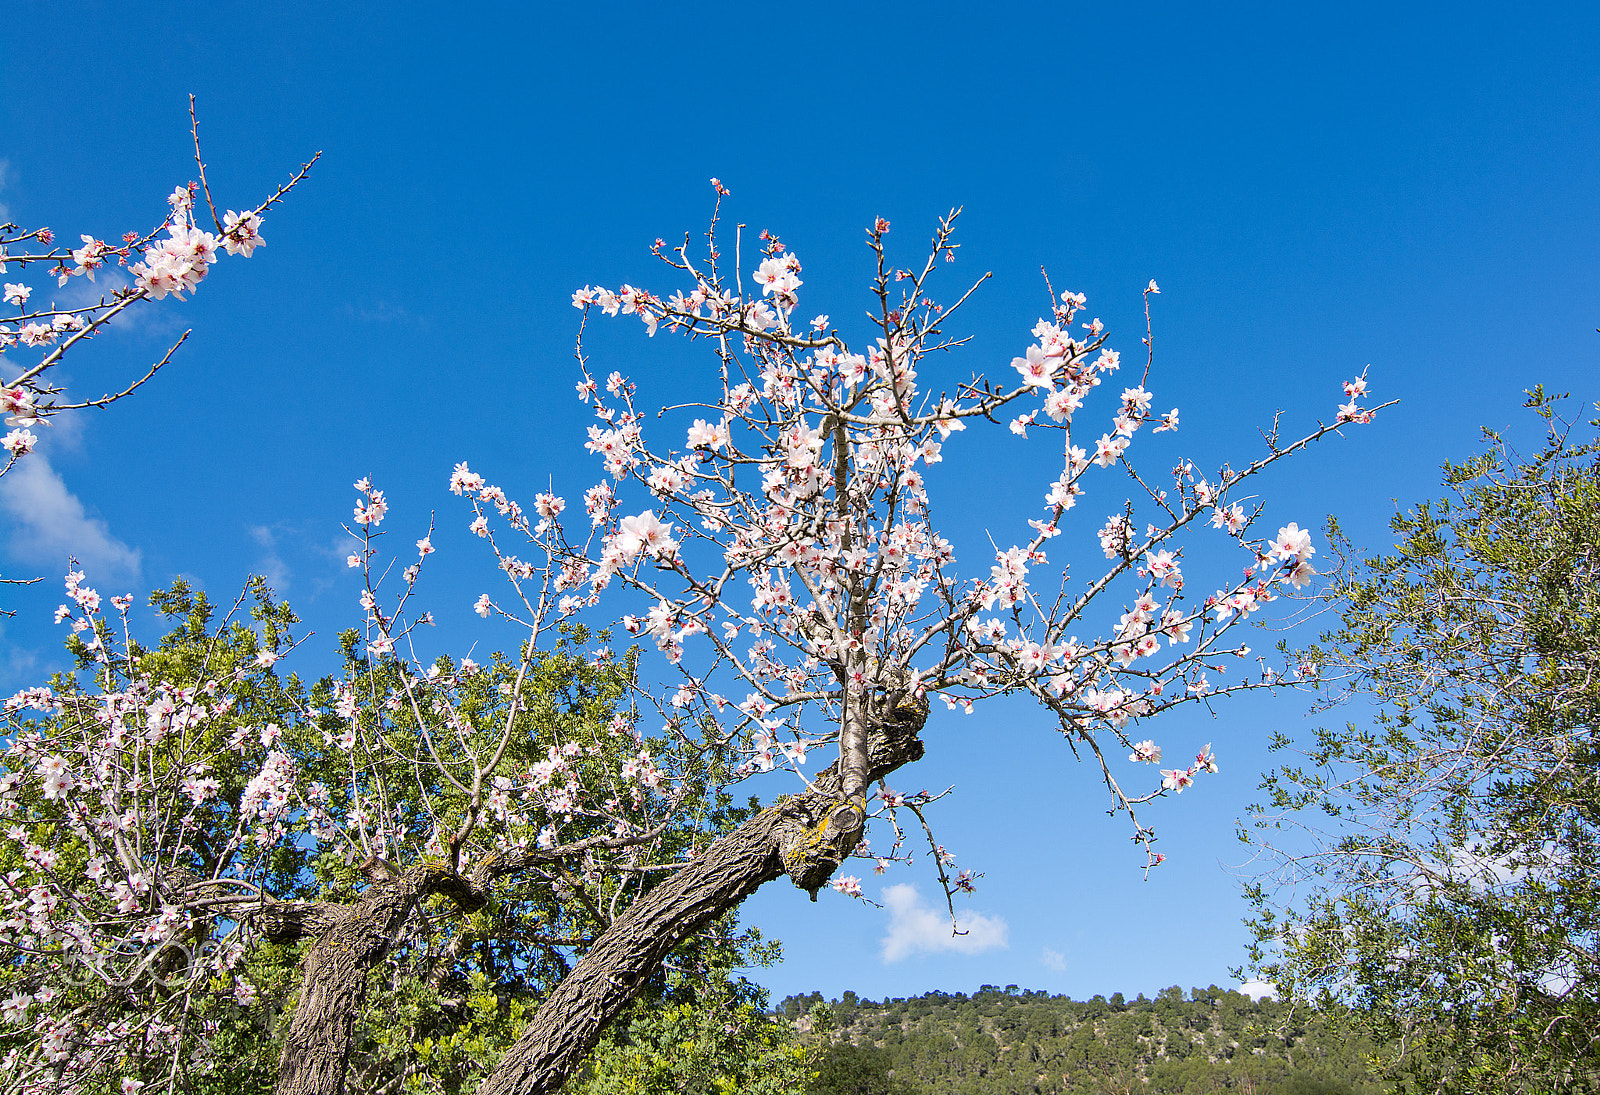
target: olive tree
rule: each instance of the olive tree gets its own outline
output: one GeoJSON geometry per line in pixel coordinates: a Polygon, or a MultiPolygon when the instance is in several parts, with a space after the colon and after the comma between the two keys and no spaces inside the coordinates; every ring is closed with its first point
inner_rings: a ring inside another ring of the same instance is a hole
{"type": "Polygon", "coordinates": [[[1485,452],[1444,470],[1449,495],[1397,515],[1395,548],[1349,571],[1332,589],[1343,623],[1305,656],[1319,665],[1330,710],[1349,700],[1362,712],[1354,721],[1325,728],[1267,781],[1250,840],[1274,857],[1274,871],[1252,887],[1259,972],[1298,997],[1346,1003],[1388,1052],[1388,1073],[1420,1090],[1456,1092],[1587,1091],[1600,1087],[1600,889],[1593,867],[1600,833],[1600,742],[1600,445],[1556,416],[1556,401],[1535,390],[1529,403],[1549,429],[1541,449],[1523,456],[1494,433],[1485,452]]]}

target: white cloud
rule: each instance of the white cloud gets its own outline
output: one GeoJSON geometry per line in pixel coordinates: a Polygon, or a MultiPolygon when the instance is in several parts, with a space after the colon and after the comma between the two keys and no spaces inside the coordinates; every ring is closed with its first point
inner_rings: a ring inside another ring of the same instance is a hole
{"type": "MultiPolygon", "coordinates": [[[[8,694],[18,689],[40,683],[44,675],[38,651],[21,647],[7,635],[4,618],[0,618],[0,691],[8,694]]],[[[0,598],[0,608],[6,607],[4,600],[0,598]]]]}
{"type": "Polygon", "coordinates": [[[1238,991],[1249,997],[1254,1001],[1258,1001],[1266,997],[1277,998],[1277,990],[1275,985],[1269,982],[1258,980],[1251,980],[1241,985],[1238,991]]]}
{"type": "MultiPolygon", "coordinates": [[[[95,271],[95,279],[91,281],[87,274],[72,277],[64,283],[58,283],[56,277],[48,277],[43,286],[57,308],[76,310],[102,302],[109,302],[118,290],[130,287],[133,283],[126,273],[116,267],[107,265],[95,271]]],[[[144,310],[142,306],[134,306],[119,314],[117,318],[111,321],[110,326],[124,326],[127,318],[144,310]]]]}
{"type": "Polygon", "coordinates": [[[970,911],[959,913],[955,924],[962,934],[954,934],[947,915],[926,905],[913,885],[901,883],[884,889],[883,900],[890,913],[889,931],[882,939],[882,954],[884,962],[895,962],[917,952],[956,951],[965,954],[974,954],[994,948],[1007,946],[1008,927],[1004,919],[970,911]]]}
{"type": "Polygon", "coordinates": [[[6,545],[9,555],[18,562],[56,568],[55,574],[63,573],[69,557],[75,558],[90,576],[90,583],[118,580],[133,581],[140,575],[141,554],[113,536],[104,520],[89,515],[80,499],[72,493],[41,451],[37,451],[21,459],[0,481],[0,507],[13,518],[6,545]]]}
{"type": "Polygon", "coordinates": [[[1048,969],[1059,972],[1064,971],[1067,966],[1065,955],[1051,947],[1044,947],[1041,953],[1040,962],[1048,969]]]}
{"type": "Polygon", "coordinates": [[[263,552],[253,568],[254,572],[260,574],[275,593],[282,594],[290,588],[290,569],[278,549],[277,534],[272,527],[263,525],[249,527],[249,533],[263,552]]]}

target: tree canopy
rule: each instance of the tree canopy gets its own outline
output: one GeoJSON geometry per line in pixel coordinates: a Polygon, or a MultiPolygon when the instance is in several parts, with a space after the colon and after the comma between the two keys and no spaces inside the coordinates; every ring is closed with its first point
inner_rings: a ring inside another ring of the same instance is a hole
{"type": "MultiPolygon", "coordinates": [[[[116,1076],[192,1090],[271,1087],[280,1057],[302,1067],[330,1048],[270,1019],[296,995],[295,964],[304,964],[299,1009],[334,992],[353,993],[355,1022],[335,1046],[361,1090],[457,1090],[480,1079],[587,943],[687,852],[750,814],[706,786],[702,756],[668,797],[617,776],[648,749],[664,759],[673,747],[636,739],[625,705],[632,659],[591,660],[573,652],[588,636],[574,629],[522,662],[435,663],[414,677],[392,661],[367,661],[354,632],[345,637],[349,675],[308,684],[274,669],[293,644],[294,615],[257,583],[221,620],[207,598],[181,585],[152,599],[176,624],[157,646],[123,645],[107,620],[92,616],[71,644],[89,680],[68,675],[11,701],[4,796],[9,838],[0,848],[11,897],[0,948],[8,1078],[26,1091],[51,1076],[116,1076]],[[499,853],[475,881],[455,870],[473,832],[500,831],[499,853]],[[446,697],[456,718],[446,728],[414,721],[446,697]],[[577,811],[576,796],[610,795],[611,811],[577,811]],[[363,942],[375,952],[347,969],[339,961],[363,942]],[[548,817],[560,818],[570,839],[551,841],[548,817]],[[348,717],[358,695],[371,701],[363,716],[348,717]],[[494,873],[516,855],[516,872],[494,873]]],[[[728,919],[676,954],[673,1001],[692,1005],[699,990],[725,996],[723,969],[761,960],[760,936],[735,934],[728,919]]]]}
{"type": "Polygon", "coordinates": [[[1342,624],[1306,655],[1319,664],[1330,699],[1370,706],[1371,715],[1321,730],[1304,756],[1270,776],[1252,840],[1279,855],[1278,874],[1254,887],[1261,972],[1289,991],[1312,999],[1346,1001],[1389,1055],[1390,1075],[1419,1089],[1451,1092],[1588,1091],[1600,1087],[1600,877],[1594,872],[1600,817],[1600,447],[1593,435],[1562,421],[1557,400],[1536,389],[1528,402],[1548,431],[1540,450],[1525,456],[1491,432],[1485,452],[1444,469],[1449,495],[1397,515],[1395,549],[1356,566],[1331,592],[1342,604],[1342,624]]]}
{"type": "Polygon", "coordinates": [[[783,1011],[812,1007],[805,1039],[817,1047],[819,1074],[810,1095],[1025,1095],[1132,1095],[1214,1095],[1219,1092],[1270,1092],[1285,1095],[1376,1095],[1382,1085],[1368,1074],[1367,1059],[1375,1047],[1363,1037],[1353,1037],[1337,1016],[1265,998],[1259,1001],[1214,985],[1185,992],[1177,985],[1127,1002],[1120,993],[1083,1002],[1038,991],[1004,992],[987,985],[974,994],[934,992],[917,997],[850,1001],[853,993],[827,1004],[798,995],[783,1000],[783,1011]],[[814,1019],[826,1007],[827,1022],[814,1019]]]}

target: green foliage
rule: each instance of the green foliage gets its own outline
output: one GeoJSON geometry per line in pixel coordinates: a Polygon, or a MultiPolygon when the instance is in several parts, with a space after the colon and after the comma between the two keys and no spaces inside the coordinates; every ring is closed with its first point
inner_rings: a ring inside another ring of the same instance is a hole
{"type": "MultiPolygon", "coordinates": [[[[67,1016],[89,1030],[156,1030],[103,1051],[85,1095],[118,1092],[123,1075],[163,1089],[220,1095],[271,1091],[308,941],[286,946],[265,940],[247,907],[206,902],[218,892],[265,901],[353,901],[368,885],[376,855],[404,869],[420,858],[465,872],[559,828],[562,843],[637,831],[648,838],[613,852],[599,847],[553,856],[495,882],[488,904],[467,916],[443,896],[426,899],[372,973],[350,1065],[349,1090],[455,1094],[476,1088],[592,939],[673,867],[753,811],[721,791],[728,771],[722,748],[687,736],[640,737],[631,707],[633,655],[598,657],[585,652],[606,639],[571,627],[549,648],[470,667],[442,658],[424,673],[346,638],[342,674],[307,685],[274,665],[294,644],[295,616],[256,579],[226,615],[182,582],[150,598],[171,628],[154,648],[120,640],[103,619],[68,640],[78,670],[54,678],[49,706],[7,705],[5,735],[75,758],[107,754],[137,773],[104,808],[139,820],[124,847],[154,881],[146,904],[187,903],[182,935],[154,949],[110,946],[91,954],[106,968],[78,976],[71,939],[16,916],[0,926],[0,998],[24,1001],[29,1021],[0,1025],[0,1052],[22,1055],[10,1078],[48,1076],[36,1028],[67,1016]],[[268,827],[240,805],[271,752],[290,757],[297,778],[291,807],[268,827]],[[563,811],[520,794],[537,766],[558,767],[574,805],[563,811]],[[617,778],[643,752],[672,767],[670,792],[617,778]],[[162,733],[146,732],[146,710],[177,710],[162,733]],[[191,796],[183,782],[203,775],[217,781],[213,794],[191,796]],[[129,954],[117,969],[107,954],[129,954]]],[[[801,1088],[810,1073],[791,1028],[768,1019],[760,991],[724,971],[775,960],[777,948],[729,917],[680,945],[602,1056],[593,1092],[675,1090],[762,1095],[801,1088]]],[[[117,926],[89,865],[111,855],[106,835],[33,781],[31,754],[13,751],[0,762],[0,805],[8,821],[0,847],[0,876],[47,850],[66,900],[117,926]]],[[[28,907],[26,893],[10,893],[8,910],[28,907]]]]}
{"type": "Polygon", "coordinates": [[[1257,969],[1301,998],[1347,1001],[1370,1036],[1391,1049],[1382,1059],[1401,1089],[1448,1093],[1600,1091],[1600,877],[1594,870],[1600,827],[1600,747],[1600,444],[1576,439],[1542,390],[1528,402],[1549,428],[1543,449],[1523,459],[1492,433],[1488,452],[1444,469],[1450,496],[1396,516],[1394,553],[1369,560],[1332,591],[1343,606],[1342,625],[1311,652],[1333,697],[1370,703],[1371,717],[1319,732],[1302,760],[1271,774],[1250,840],[1279,852],[1282,867],[1274,881],[1298,884],[1299,900],[1278,905],[1265,883],[1254,888],[1257,969]]]}
{"type": "Polygon", "coordinates": [[[788,1095],[805,1089],[815,1071],[792,1026],[765,1013],[766,992],[743,978],[733,978],[726,969],[711,968],[693,975],[673,974],[662,992],[637,999],[612,1025],[580,1074],[563,1089],[571,1095],[654,1095],[670,1091],[687,1095],[788,1095]]]}
{"type": "Polygon", "coordinates": [[[876,1046],[839,1042],[822,1047],[815,1057],[816,1076],[805,1090],[807,1095],[921,1095],[923,1089],[897,1075],[891,1054],[876,1046]]]}
{"type": "Polygon", "coordinates": [[[1210,1095],[1223,1092],[1292,1093],[1299,1095],[1374,1095],[1379,1089],[1366,1073],[1373,1046],[1323,1013],[1249,997],[1213,985],[1186,998],[1177,986],[1114,1009],[1102,996],[1088,1002],[988,986],[971,996],[938,992],[907,1000],[826,1002],[817,994],[787,997],[777,1008],[779,1014],[801,1013],[798,1026],[815,1046],[818,1075],[807,1095],[1070,1095],[1118,1092],[1151,1095],[1210,1095]],[[840,1023],[834,1030],[817,1030],[803,1015],[826,1007],[840,1023]]]}

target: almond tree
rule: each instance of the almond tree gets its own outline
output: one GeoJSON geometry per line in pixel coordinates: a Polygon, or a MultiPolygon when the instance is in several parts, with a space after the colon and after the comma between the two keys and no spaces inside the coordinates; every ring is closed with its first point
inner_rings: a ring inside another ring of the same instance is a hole
{"type": "MultiPolygon", "coordinates": [[[[432,618],[411,605],[432,543],[389,585],[377,527],[389,517],[384,492],[362,479],[354,517],[364,622],[342,674],[271,729],[246,722],[237,795],[204,784],[205,737],[246,675],[269,671],[283,650],[270,646],[183,683],[165,681],[133,642],[115,639],[94,595],[74,574],[64,616],[90,638],[80,684],[13,697],[12,801],[49,803],[101,867],[97,877],[35,865],[10,882],[31,960],[21,1013],[36,1005],[69,951],[140,956],[120,984],[137,993],[155,963],[168,1001],[239,992],[238,959],[260,940],[306,943],[301,990],[285,1037],[276,1090],[291,1095],[341,1092],[349,1083],[368,986],[397,950],[427,954],[435,969],[472,965],[475,916],[516,907],[529,919],[520,928],[549,959],[548,991],[478,1087],[488,1093],[552,1092],[574,1073],[607,1024],[661,967],[765,883],[785,875],[804,891],[861,892],[844,861],[909,861],[918,833],[948,897],[973,887],[934,839],[925,796],[892,791],[887,777],[924,754],[921,732],[935,703],[965,712],[1000,694],[1025,692],[1054,715],[1070,748],[1090,755],[1152,868],[1162,860],[1139,808],[1215,769],[1210,748],[1144,782],[1115,774],[1113,754],[1156,765],[1163,751],[1136,728],[1172,707],[1298,679],[1254,657],[1234,629],[1265,604],[1313,579],[1311,539],[1292,523],[1268,541],[1251,531],[1261,506],[1243,492],[1260,470],[1345,424],[1370,420],[1360,379],[1330,422],[1210,477],[1183,461],[1159,479],[1135,471],[1126,454],[1140,429],[1176,430],[1179,414],[1153,415],[1147,353],[1140,378],[1099,410],[1104,433],[1079,423],[1123,363],[1079,294],[1061,293],[1010,370],[955,380],[940,366],[962,340],[944,332],[971,289],[946,309],[932,299],[933,274],[956,254],[951,213],[917,268],[894,267],[882,219],[867,234],[876,272],[867,341],[857,352],[825,317],[797,323],[801,263],[769,234],[748,293],[740,269],[724,272],[714,221],[705,258],[656,246],[682,287],[670,295],[586,287],[573,297],[584,313],[626,314],[706,344],[716,380],[705,400],[662,412],[672,431],[657,438],[626,377],[594,368],[579,336],[580,397],[597,415],[587,445],[606,466],[575,521],[553,489],[522,505],[463,464],[450,477],[509,585],[474,606],[519,633],[516,653],[486,669],[428,654],[416,629],[432,618]],[[961,458],[959,433],[1000,422],[1049,442],[1059,461],[1026,532],[965,578],[933,518],[938,463],[961,458]],[[607,719],[544,707],[537,681],[562,626],[587,653],[565,669],[606,681],[607,719]],[[1106,565],[1087,582],[1050,567],[1047,547],[1074,527],[1063,518],[1097,487],[1107,498],[1091,528],[1106,565]],[[1183,542],[1188,534],[1231,537],[1242,553],[1243,577],[1187,595],[1183,542]],[[310,899],[275,879],[270,864],[310,848],[340,864],[345,880],[310,899]],[[742,817],[728,807],[730,787],[778,767],[795,774],[794,791],[742,817]],[[581,628],[622,614],[618,626],[660,651],[637,663],[581,628]],[[193,868],[192,811],[208,811],[229,856],[193,868]],[[817,750],[838,754],[820,772],[805,765],[817,750]],[[869,822],[882,827],[881,851],[867,845],[869,822]]],[[[87,1082],[139,1057],[125,1084],[179,1086],[182,1048],[198,1037],[173,1007],[135,1033],[98,1018],[56,1015],[47,1035],[19,1037],[27,1084],[87,1082]],[[116,1046],[83,1066],[90,1045],[116,1046]]],[[[385,1083],[427,1085],[409,1065],[385,1083]]]]}

